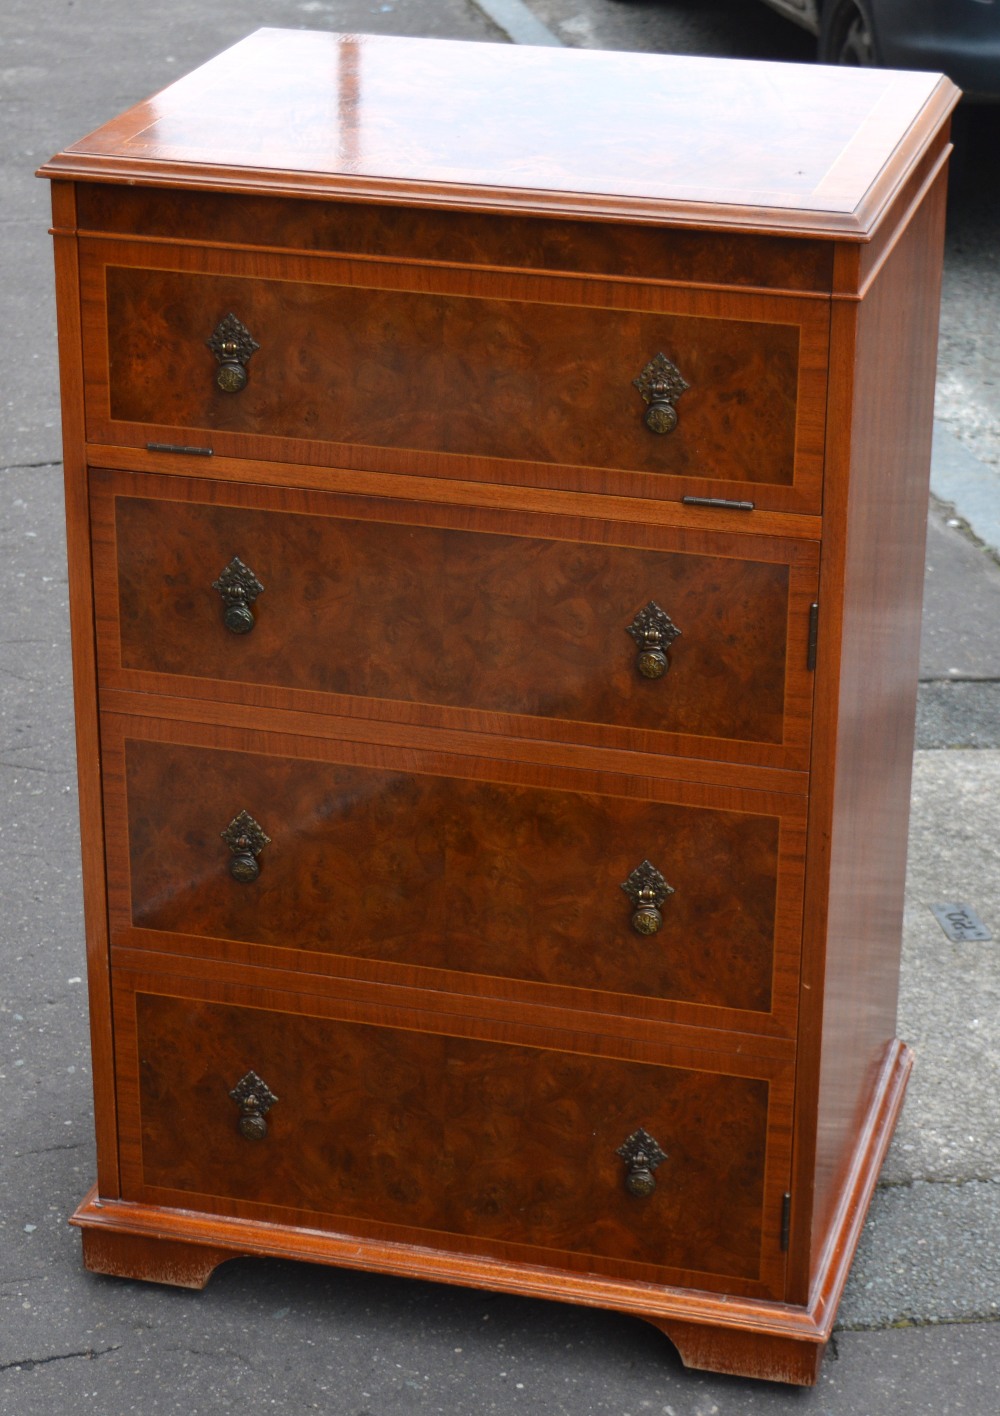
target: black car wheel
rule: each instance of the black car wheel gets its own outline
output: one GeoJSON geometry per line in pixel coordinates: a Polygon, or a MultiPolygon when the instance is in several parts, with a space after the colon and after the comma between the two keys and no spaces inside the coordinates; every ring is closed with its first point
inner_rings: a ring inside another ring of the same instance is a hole
{"type": "Polygon", "coordinates": [[[818,50],[819,61],[823,63],[870,67],[880,62],[871,19],[863,0],[828,0],[823,8],[818,50]]]}

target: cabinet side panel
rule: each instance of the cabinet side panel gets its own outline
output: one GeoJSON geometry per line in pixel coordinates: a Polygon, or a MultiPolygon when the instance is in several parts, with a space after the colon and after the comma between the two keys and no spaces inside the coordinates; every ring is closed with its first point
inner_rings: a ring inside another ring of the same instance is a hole
{"type": "MultiPolygon", "coordinates": [[[[849,470],[843,466],[833,432],[830,476],[831,555],[821,574],[817,795],[809,833],[819,855],[829,849],[829,866],[820,1054],[814,1061],[817,1096],[810,1270],[815,1276],[831,1237],[840,1231],[838,1213],[860,1148],[882,1065],[895,1034],[919,647],[946,179],[940,174],[860,305],[835,305],[832,343],[854,361],[849,470]]],[[[821,906],[806,916],[809,954],[817,964],[823,955],[821,906]]],[[[846,424],[846,405],[831,408],[831,424],[846,424]]],[[[813,878],[810,897],[817,906],[821,889],[813,878]]]]}
{"type": "Polygon", "coordinates": [[[107,1198],[119,1194],[116,1111],[107,932],[103,818],[101,791],[88,492],[83,448],[85,443],[78,248],[75,232],[77,191],[70,183],[54,182],[52,196],[56,295],[57,301],[68,564],[84,902],[99,1191],[107,1198]]]}

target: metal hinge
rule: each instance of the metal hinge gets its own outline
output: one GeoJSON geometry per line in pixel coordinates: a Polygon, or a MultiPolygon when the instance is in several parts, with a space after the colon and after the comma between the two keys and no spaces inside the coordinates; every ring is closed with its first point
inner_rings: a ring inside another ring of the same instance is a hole
{"type": "Polygon", "coordinates": [[[709,507],[742,511],[751,511],[755,509],[755,502],[747,500],[732,500],[726,499],[685,495],[682,499],[682,503],[690,506],[709,507]]]}
{"type": "Polygon", "coordinates": [[[782,1200],[782,1207],[780,1237],[780,1248],[782,1252],[787,1252],[789,1244],[791,1205],[791,1193],[784,1193],[782,1200]]]}
{"type": "Polygon", "coordinates": [[[209,457],[213,456],[213,449],[206,447],[157,443],[150,442],[146,444],[146,450],[154,452],[163,452],[193,456],[209,457]]]}
{"type": "Polygon", "coordinates": [[[816,666],[816,660],[818,629],[818,623],[819,605],[815,602],[810,606],[807,648],[807,669],[814,670],[816,666]]]}

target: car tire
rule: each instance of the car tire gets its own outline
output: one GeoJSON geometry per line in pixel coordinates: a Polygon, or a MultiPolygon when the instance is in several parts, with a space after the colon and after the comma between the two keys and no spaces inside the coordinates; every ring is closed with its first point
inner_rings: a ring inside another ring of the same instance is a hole
{"type": "Polygon", "coordinates": [[[876,66],[881,62],[874,29],[867,5],[863,0],[827,0],[823,7],[817,57],[820,63],[867,67],[876,66]]]}

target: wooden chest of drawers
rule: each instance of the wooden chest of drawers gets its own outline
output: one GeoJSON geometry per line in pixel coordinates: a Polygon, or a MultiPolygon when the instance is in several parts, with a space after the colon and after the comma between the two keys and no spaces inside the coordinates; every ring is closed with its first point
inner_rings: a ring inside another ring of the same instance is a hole
{"type": "Polygon", "coordinates": [[[264,31],[52,160],[54,210],[99,1176],[76,1215],[91,1269],[196,1286],[232,1255],[291,1256],[618,1308],[661,1326],[690,1365],[793,1382],[813,1382],[905,1085],[910,1057],[894,1033],[947,143],[954,88],[937,77],[264,31]]]}

